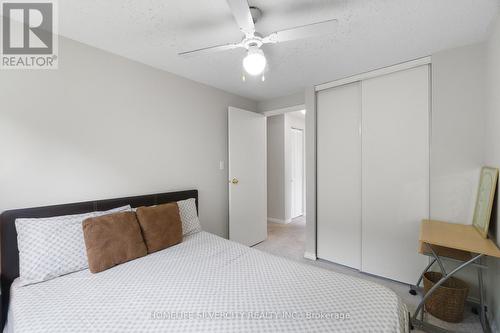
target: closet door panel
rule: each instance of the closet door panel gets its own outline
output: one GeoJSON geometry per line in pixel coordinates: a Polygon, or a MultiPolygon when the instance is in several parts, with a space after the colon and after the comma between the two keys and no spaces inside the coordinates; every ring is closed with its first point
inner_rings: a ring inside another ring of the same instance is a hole
{"type": "Polygon", "coordinates": [[[361,117],[361,85],[359,82],[322,91],[317,94],[317,241],[317,257],[358,269],[360,268],[361,248],[361,139],[360,135],[361,117]]]}
{"type": "Polygon", "coordinates": [[[407,283],[414,283],[427,262],[424,256],[417,254],[420,221],[429,216],[429,66],[423,66],[363,81],[362,86],[362,222],[362,271],[372,274],[407,283]]]}

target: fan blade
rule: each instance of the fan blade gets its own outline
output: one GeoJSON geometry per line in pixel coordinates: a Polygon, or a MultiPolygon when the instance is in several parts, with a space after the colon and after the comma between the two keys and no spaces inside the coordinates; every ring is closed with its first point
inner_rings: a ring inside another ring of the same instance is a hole
{"type": "Polygon", "coordinates": [[[252,35],[252,37],[255,32],[255,28],[253,20],[247,0],[226,0],[238,25],[241,31],[247,36],[252,35]]]}
{"type": "Polygon", "coordinates": [[[329,20],[311,24],[296,27],[272,33],[263,39],[263,43],[276,43],[289,41],[308,38],[311,37],[333,33],[338,24],[338,19],[333,19],[329,20]]]}
{"type": "Polygon", "coordinates": [[[180,56],[187,57],[203,55],[209,54],[221,51],[229,50],[241,47],[243,47],[240,43],[236,43],[236,44],[232,43],[234,44],[228,44],[209,47],[179,53],[180,56]]]}

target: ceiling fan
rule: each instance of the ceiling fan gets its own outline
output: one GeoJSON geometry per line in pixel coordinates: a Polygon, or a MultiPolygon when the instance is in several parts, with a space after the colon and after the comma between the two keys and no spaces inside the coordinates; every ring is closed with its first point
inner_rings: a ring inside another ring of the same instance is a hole
{"type": "MultiPolygon", "coordinates": [[[[263,82],[265,78],[263,74],[267,65],[267,60],[261,47],[264,44],[273,44],[312,37],[332,33],[337,25],[338,21],[334,19],[286,29],[272,33],[264,37],[256,32],[254,23],[258,21],[262,14],[259,8],[249,6],[247,0],[227,0],[228,4],[239,27],[244,36],[240,42],[214,46],[178,53],[182,56],[194,56],[201,55],[238,48],[246,48],[247,54],[243,60],[243,69],[250,75],[255,76],[262,75],[263,82]]],[[[245,82],[245,77],[243,74],[243,79],[245,82]]]]}

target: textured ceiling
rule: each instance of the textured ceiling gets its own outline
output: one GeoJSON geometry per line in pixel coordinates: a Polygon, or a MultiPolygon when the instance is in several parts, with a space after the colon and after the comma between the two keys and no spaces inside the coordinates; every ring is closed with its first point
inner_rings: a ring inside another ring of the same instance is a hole
{"type": "Polygon", "coordinates": [[[339,20],[338,30],[330,35],[307,40],[290,42],[262,47],[270,63],[265,83],[258,80],[241,81],[243,49],[238,49],[207,56],[185,59],[178,56],[178,52],[217,44],[241,41],[241,35],[225,0],[59,0],[60,34],[76,40],[227,91],[258,100],[263,100],[299,92],[306,86],[320,83],[376,68],[428,55],[440,50],[485,40],[489,28],[499,9],[498,0],[252,0],[248,3],[262,9],[263,17],[256,25],[257,31],[264,34],[286,28],[334,18],[339,20]]]}

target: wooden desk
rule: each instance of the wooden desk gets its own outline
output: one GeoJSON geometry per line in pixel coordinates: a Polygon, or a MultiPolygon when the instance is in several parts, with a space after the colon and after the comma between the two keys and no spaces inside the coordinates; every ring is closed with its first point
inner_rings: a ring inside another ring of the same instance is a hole
{"type": "MultiPolygon", "coordinates": [[[[500,250],[491,239],[484,239],[476,229],[471,225],[457,224],[432,220],[423,220],[421,224],[419,240],[420,245],[419,252],[426,255],[433,257],[420,276],[415,286],[418,287],[425,273],[431,268],[434,263],[438,263],[443,275],[443,276],[424,296],[411,319],[412,326],[433,331],[445,332],[446,331],[424,322],[423,317],[424,306],[425,302],[436,289],[457,272],[468,266],[476,266],[478,270],[478,277],[480,296],[480,318],[483,329],[483,331],[488,332],[489,328],[486,323],[482,271],[485,266],[481,264],[481,258],[485,256],[500,258],[500,250]],[[441,260],[443,257],[453,259],[459,261],[460,265],[450,272],[447,273],[441,260]],[[421,319],[417,319],[419,312],[421,313],[421,319]]],[[[411,288],[410,293],[416,295],[416,289],[411,288]]]]}
{"type": "Polygon", "coordinates": [[[474,253],[500,258],[500,250],[491,239],[484,239],[472,225],[457,224],[432,220],[423,220],[421,225],[419,242],[420,240],[420,253],[426,254],[428,251],[424,243],[437,246],[474,253]]]}

